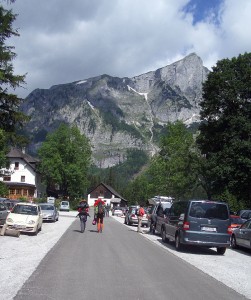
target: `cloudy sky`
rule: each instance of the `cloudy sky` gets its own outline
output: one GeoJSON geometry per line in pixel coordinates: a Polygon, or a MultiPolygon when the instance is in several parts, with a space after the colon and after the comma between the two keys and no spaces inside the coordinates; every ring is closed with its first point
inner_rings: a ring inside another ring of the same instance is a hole
{"type": "Polygon", "coordinates": [[[170,64],[194,52],[202,58],[204,65],[210,68],[219,60],[223,58],[231,58],[245,52],[251,52],[251,37],[250,33],[251,23],[251,0],[87,0],[18,0],[13,4],[6,5],[18,15],[13,27],[18,29],[20,37],[7,40],[7,44],[14,45],[17,57],[13,63],[16,75],[27,74],[25,88],[15,92],[20,96],[25,97],[36,88],[49,88],[53,85],[81,80],[103,74],[121,77],[138,75],[170,64]]]}

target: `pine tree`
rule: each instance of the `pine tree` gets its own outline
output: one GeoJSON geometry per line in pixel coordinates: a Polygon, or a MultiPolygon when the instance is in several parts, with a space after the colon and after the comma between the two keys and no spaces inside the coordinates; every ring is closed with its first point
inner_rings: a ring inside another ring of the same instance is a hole
{"type": "MultiPolygon", "coordinates": [[[[13,51],[14,47],[6,44],[7,39],[13,36],[19,36],[18,31],[14,29],[12,25],[16,18],[16,15],[12,13],[12,10],[8,10],[1,5],[0,6],[0,128],[4,130],[8,134],[15,132],[17,128],[23,124],[26,119],[25,115],[18,110],[22,100],[21,98],[9,91],[9,90],[14,91],[17,87],[22,87],[24,83],[25,75],[15,75],[12,62],[16,55],[13,51]]],[[[13,0],[11,1],[6,1],[7,3],[15,1],[13,0]]]]}

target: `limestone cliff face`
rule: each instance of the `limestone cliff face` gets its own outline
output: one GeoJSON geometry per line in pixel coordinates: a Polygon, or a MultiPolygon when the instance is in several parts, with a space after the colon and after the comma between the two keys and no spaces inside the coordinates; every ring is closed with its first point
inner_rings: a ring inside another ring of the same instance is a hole
{"type": "Polygon", "coordinates": [[[151,155],[157,151],[157,145],[159,130],[169,121],[182,120],[188,124],[198,120],[199,110],[199,102],[202,96],[202,84],[205,80],[209,71],[204,67],[200,58],[195,54],[191,54],[183,59],[163,68],[131,78],[118,78],[105,75],[76,82],[54,86],[49,89],[36,89],[26,98],[22,110],[32,118],[26,128],[32,138],[34,147],[38,147],[44,139],[46,133],[51,131],[58,127],[61,122],[77,125],[82,133],[88,137],[93,147],[93,156],[95,163],[101,167],[113,166],[125,160],[128,149],[140,149],[146,151],[151,155]]]}

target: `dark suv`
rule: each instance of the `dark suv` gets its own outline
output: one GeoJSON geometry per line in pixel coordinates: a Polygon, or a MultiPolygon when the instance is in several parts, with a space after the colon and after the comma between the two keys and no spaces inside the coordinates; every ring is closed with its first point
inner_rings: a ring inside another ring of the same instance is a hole
{"type": "Polygon", "coordinates": [[[230,230],[229,208],[226,203],[220,202],[201,200],[191,200],[187,201],[180,201],[174,202],[168,212],[163,216],[157,217],[156,231],[160,232],[163,241],[165,242],[168,240],[175,241],[175,246],[177,250],[181,249],[182,245],[196,245],[210,248],[215,246],[217,249],[217,253],[223,255],[230,244],[230,230]]]}

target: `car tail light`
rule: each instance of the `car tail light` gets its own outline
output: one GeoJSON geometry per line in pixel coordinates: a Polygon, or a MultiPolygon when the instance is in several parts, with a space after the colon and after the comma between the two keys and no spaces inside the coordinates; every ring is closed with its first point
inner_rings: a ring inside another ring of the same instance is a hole
{"type": "Polygon", "coordinates": [[[183,225],[183,229],[185,230],[189,230],[190,229],[190,225],[189,222],[184,222],[183,225]]]}
{"type": "Polygon", "coordinates": [[[232,234],[233,230],[234,229],[230,226],[228,226],[227,232],[229,233],[227,234],[232,234]]]}

